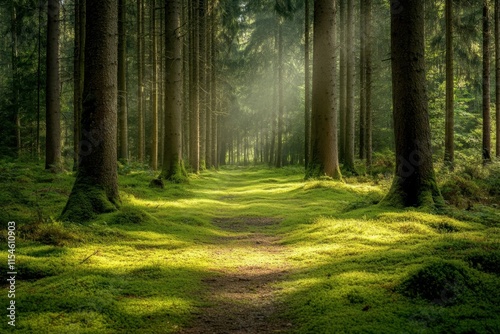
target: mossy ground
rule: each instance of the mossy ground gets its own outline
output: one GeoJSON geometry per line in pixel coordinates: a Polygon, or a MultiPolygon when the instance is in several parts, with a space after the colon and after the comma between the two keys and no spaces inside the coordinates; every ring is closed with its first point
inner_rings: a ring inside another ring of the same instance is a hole
{"type": "MultiPolygon", "coordinates": [[[[17,255],[18,280],[16,284],[17,332],[24,333],[163,333],[175,332],[193,324],[193,316],[207,306],[201,296],[206,287],[204,282],[212,276],[216,268],[235,270],[242,265],[253,265],[263,261],[262,254],[237,247],[239,231],[220,228],[221,223],[244,222],[244,217],[272,219],[280,223],[263,227],[266,234],[281,240],[283,262],[288,265],[287,274],[275,283],[280,301],[287,307],[281,316],[293,325],[286,332],[310,333],[500,333],[500,218],[499,210],[489,205],[472,212],[450,210],[447,216],[412,210],[395,210],[376,205],[388,191],[390,180],[359,177],[345,178],[343,182],[325,180],[303,181],[303,168],[268,169],[263,167],[229,167],[192,176],[189,184],[167,184],[164,189],[148,187],[150,180],[156,176],[148,171],[132,171],[120,176],[120,194],[123,204],[119,211],[101,215],[85,224],[56,221],[69,195],[74,178],[72,174],[53,174],[43,171],[43,166],[3,163],[0,167],[1,174],[0,213],[2,228],[0,238],[5,241],[7,221],[15,220],[18,228],[17,255]],[[410,284],[415,277],[423,277],[454,301],[441,303],[426,299],[417,286],[410,284]],[[222,237],[234,237],[230,247],[242,255],[225,257],[215,264],[212,256],[217,247],[214,242],[222,237]],[[441,268],[442,273],[434,277],[425,270],[431,264],[441,268]]],[[[0,251],[5,255],[1,271],[6,272],[6,243],[2,241],[0,251]]],[[[6,333],[9,328],[5,315],[0,330],[6,333]]],[[[4,293],[1,305],[7,305],[7,297],[4,293]]]]}

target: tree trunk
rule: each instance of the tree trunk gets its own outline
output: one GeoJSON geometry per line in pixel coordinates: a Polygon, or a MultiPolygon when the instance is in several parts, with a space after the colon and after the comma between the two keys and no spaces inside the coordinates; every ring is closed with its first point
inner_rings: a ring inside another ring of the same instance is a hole
{"type": "Polygon", "coordinates": [[[366,109],[365,147],[366,153],[366,165],[368,173],[371,173],[372,163],[372,130],[373,124],[372,99],[372,33],[371,35],[372,27],[372,0],[365,0],[365,9],[366,13],[364,29],[365,27],[366,56],[365,54],[366,67],[365,87],[366,109]]]}
{"type": "Polygon", "coordinates": [[[359,0],[360,8],[360,60],[359,64],[360,86],[360,92],[359,101],[360,105],[359,120],[359,159],[364,159],[366,156],[365,140],[366,128],[366,31],[366,15],[367,17],[366,8],[366,0],[359,0]]]}
{"type": "MultiPolygon", "coordinates": [[[[41,26],[42,18],[43,2],[40,0],[38,10],[38,48],[37,77],[37,118],[36,123],[37,121],[36,140],[36,156],[37,162],[40,158],[40,132],[41,126],[40,128],[41,118],[41,69],[42,39],[41,26]]],[[[75,137],[75,144],[78,144],[79,137],[75,137]]],[[[77,152],[75,149],[75,162],[77,159],[77,152]]],[[[75,128],[79,127],[75,123],[75,128]]]]}
{"type": "Polygon", "coordinates": [[[61,140],[60,117],[60,88],[59,65],[59,0],[49,0],[48,4],[47,31],[46,85],[46,159],[45,168],[55,171],[61,169],[61,140]]]}
{"type": "Polygon", "coordinates": [[[435,180],[431,150],[430,128],[427,102],[425,64],[424,17],[424,2],[420,0],[407,0],[403,6],[396,0],[391,0],[391,50],[393,97],[393,113],[395,133],[396,153],[396,175],[393,182],[392,187],[384,201],[387,205],[408,207],[412,206],[419,207],[423,206],[432,207],[443,205],[443,201],[435,180]]]}
{"type": "Polygon", "coordinates": [[[491,163],[491,139],[490,108],[490,30],[489,13],[488,0],[483,0],[483,81],[482,85],[483,89],[483,104],[482,102],[483,117],[482,152],[483,164],[491,163]]]}
{"type": "Polygon", "coordinates": [[[339,47],[340,51],[339,68],[339,142],[339,160],[344,163],[345,160],[346,125],[346,95],[347,91],[346,76],[346,60],[347,56],[346,43],[346,0],[340,0],[339,3],[340,19],[339,34],[340,40],[339,47]]]}
{"type": "Polygon", "coordinates": [[[199,135],[200,139],[199,143],[200,147],[200,169],[206,169],[206,154],[207,150],[206,143],[206,127],[207,99],[206,80],[207,76],[206,61],[207,61],[206,56],[207,35],[206,31],[207,27],[206,17],[207,10],[206,12],[207,1],[203,0],[199,0],[199,31],[198,29],[199,37],[199,52],[198,56],[199,62],[199,80],[198,84],[199,90],[199,122],[200,126],[199,135]]]}
{"type": "Polygon", "coordinates": [[[354,0],[347,0],[347,25],[346,44],[347,48],[346,67],[346,114],[345,121],[346,119],[345,128],[345,155],[344,168],[348,171],[355,172],[354,160],[355,156],[355,113],[354,106],[355,70],[354,37],[354,0]]]}
{"type": "Polygon", "coordinates": [[[495,41],[496,63],[496,98],[496,157],[500,159],[500,0],[495,0],[495,41]]]}
{"type": "Polygon", "coordinates": [[[118,126],[119,140],[118,159],[123,162],[128,162],[128,122],[127,99],[127,92],[126,75],[127,71],[126,52],[127,43],[126,42],[126,0],[119,0],[118,3],[118,126]]]}
{"type": "MultiPolygon", "coordinates": [[[[151,167],[154,171],[158,169],[158,143],[159,139],[158,134],[158,82],[157,75],[158,77],[157,52],[156,20],[155,11],[156,1],[152,0],[151,9],[150,26],[151,48],[152,74],[151,86],[152,114],[152,130],[151,137],[152,135],[151,156],[151,167]]],[[[182,85],[180,90],[182,95],[182,85]]]]}
{"type": "Polygon", "coordinates": [[[179,0],[172,0],[165,3],[166,20],[165,33],[165,41],[166,71],[165,76],[166,80],[165,89],[165,147],[162,174],[161,176],[167,180],[174,182],[183,182],[187,180],[187,175],[183,165],[182,154],[182,121],[183,99],[183,81],[182,38],[181,24],[182,2],[179,0]]]}
{"type": "Polygon", "coordinates": [[[283,148],[283,134],[284,100],[284,89],[283,66],[284,68],[283,59],[283,41],[282,22],[279,22],[278,33],[278,112],[277,135],[277,140],[276,161],[275,165],[278,169],[283,166],[283,148]]]}
{"type": "Polygon", "coordinates": [[[217,112],[217,80],[216,76],[217,70],[217,62],[216,43],[217,23],[216,8],[216,4],[213,4],[212,10],[211,33],[211,76],[211,102],[212,124],[212,129],[211,133],[212,137],[211,144],[212,149],[211,152],[211,159],[215,168],[218,168],[218,136],[217,125],[218,121],[217,112]]]}
{"type": "Polygon", "coordinates": [[[143,14],[143,0],[137,0],[137,72],[138,70],[137,79],[138,84],[137,99],[138,127],[138,137],[137,141],[138,145],[138,159],[140,163],[144,162],[145,148],[144,121],[144,107],[143,103],[144,79],[143,69],[144,59],[144,47],[143,14]]]}
{"type": "Polygon", "coordinates": [[[73,103],[74,109],[74,163],[73,168],[76,172],[78,165],[79,153],[79,149],[81,137],[81,131],[80,127],[81,123],[82,108],[82,104],[84,64],[85,25],[85,0],[77,0],[75,3],[75,30],[74,53],[74,91],[73,89],[74,97],[73,103]]]}
{"type": "Polygon", "coordinates": [[[200,122],[199,114],[199,89],[198,85],[199,81],[199,35],[198,31],[199,25],[199,18],[198,1],[194,1],[191,5],[191,12],[192,20],[189,22],[192,30],[191,35],[191,59],[190,68],[192,72],[190,83],[190,153],[190,168],[194,173],[198,173],[200,169],[200,127],[199,120],[200,122]]]}
{"type": "Polygon", "coordinates": [[[313,80],[312,103],[312,139],[311,162],[305,177],[317,177],[325,175],[337,179],[341,178],[338,160],[337,126],[336,93],[336,77],[335,73],[336,61],[336,1],[328,0],[315,0],[314,5],[314,17],[313,58],[313,80]]]}
{"type": "Polygon", "coordinates": [[[87,20],[86,28],[84,85],[82,123],[82,139],[80,147],[80,157],[76,180],[61,218],[62,220],[79,222],[92,219],[97,214],[116,210],[120,203],[117,179],[117,109],[117,29],[118,15],[117,0],[87,0],[87,15],[93,20],[87,20]]]}
{"type": "Polygon", "coordinates": [[[445,8],[446,36],[446,94],[445,117],[445,147],[444,162],[451,168],[453,168],[454,158],[454,84],[453,61],[453,26],[452,22],[453,18],[452,0],[446,0],[445,8]]]}
{"type": "Polygon", "coordinates": [[[304,48],[305,52],[305,94],[304,98],[305,104],[305,140],[304,153],[305,167],[307,171],[310,159],[311,143],[311,128],[310,87],[310,33],[309,28],[310,2],[309,0],[305,0],[305,24],[304,28],[305,42],[304,48]]]}

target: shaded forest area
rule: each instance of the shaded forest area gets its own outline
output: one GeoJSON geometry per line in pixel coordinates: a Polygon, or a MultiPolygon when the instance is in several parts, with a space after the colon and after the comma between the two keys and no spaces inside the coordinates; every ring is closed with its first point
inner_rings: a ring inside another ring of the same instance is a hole
{"type": "Polygon", "coordinates": [[[8,255],[4,275],[11,278],[7,305],[17,305],[1,328],[17,327],[21,332],[102,333],[139,332],[164,333],[274,332],[321,333],[352,332],[397,333],[494,333],[500,331],[500,47],[500,0],[303,0],[47,0],[0,0],[0,153],[1,251],[8,255]]]}

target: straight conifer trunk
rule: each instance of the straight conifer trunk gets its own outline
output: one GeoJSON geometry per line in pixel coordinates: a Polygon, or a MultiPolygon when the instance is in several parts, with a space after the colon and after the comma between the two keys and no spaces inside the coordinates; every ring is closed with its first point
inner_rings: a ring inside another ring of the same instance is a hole
{"type": "Polygon", "coordinates": [[[86,26],[84,86],[83,95],[82,132],[79,162],[76,179],[67,203],[63,211],[61,219],[76,222],[92,219],[97,214],[116,210],[120,203],[117,179],[117,65],[118,8],[116,0],[87,0],[87,15],[92,20],[87,20],[86,26]]]}
{"type": "Polygon", "coordinates": [[[491,162],[491,141],[490,106],[490,30],[489,13],[488,0],[483,0],[483,81],[482,85],[483,89],[483,99],[482,106],[483,114],[482,149],[482,156],[484,165],[491,162]]]}
{"type": "Polygon", "coordinates": [[[336,1],[328,0],[315,0],[314,6],[313,69],[312,112],[312,138],[311,162],[309,168],[306,172],[306,177],[317,177],[326,175],[340,180],[341,176],[338,161],[337,124],[336,95],[336,77],[335,73],[336,59],[336,1]]]}
{"type": "Polygon", "coordinates": [[[446,94],[445,117],[445,150],[444,161],[449,167],[453,168],[454,158],[454,84],[453,61],[453,26],[452,21],[453,15],[452,0],[446,0],[445,9],[446,35],[446,94]]]}
{"type": "Polygon", "coordinates": [[[305,55],[305,62],[304,66],[305,78],[305,115],[304,113],[305,121],[305,134],[304,155],[305,165],[306,171],[308,167],[310,159],[311,143],[311,128],[310,87],[310,26],[309,18],[310,12],[310,0],[305,0],[305,20],[304,29],[305,43],[304,47],[305,55]]]}
{"type": "Polygon", "coordinates": [[[393,114],[395,133],[396,155],[396,174],[391,189],[384,202],[393,206],[416,207],[425,206],[430,207],[441,206],[443,202],[435,180],[431,150],[431,142],[426,87],[424,25],[424,2],[420,0],[406,0],[404,5],[397,0],[391,0],[391,47],[393,98],[393,114]]]}
{"type": "Polygon", "coordinates": [[[346,92],[347,94],[346,86],[346,57],[347,52],[346,43],[346,0],[340,0],[339,3],[340,18],[339,35],[340,42],[339,45],[340,54],[339,65],[339,136],[339,158],[340,162],[344,162],[345,160],[346,125],[346,92]]]}
{"type": "Polygon", "coordinates": [[[127,71],[126,56],[126,0],[119,0],[118,3],[118,116],[119,140],[118,159],[123,162],[128,162],[128,121],[127,98],[127,94],[126,75],[127,71]]]}
{"type": "Polygon", "coordinates": [[[47,34],[46,83],[46,159],[45,168],[55,171],[61,168],[61,140],[60,117],[60,87],[59,64],[59,0],[48,0],[47,34]]]}
{"type": "Polygon", "coordinates": [[[199,32],[198,34],[199,24],[198,22],[199,18],[198,1],[194,1],[190,3],[191,11],[191,18],[190,22],[191,30],[191,37],[190,46],[191,50],[190,69],[192,71],[190,77],[190,112],[189,123],[190,121],[189,151],[190,157],[188,162],[193,173],[198,173],[200,169],[200,142],[199,93],[199,89],[198,85],[199,81],[199,32]]]}
{"type": "Polygon", "coordinates": [[[344,168],[351,172],[355,171],[354,161],[355,157],[355,115],[354,104],[355,72],[355,66],[354,61],[355,57],[354,52],[354,0],[347,0],[347,26],[346,43],[347,49],[346,66],[346,106],[345,129],[345,155],[344,168]]]}
{"type": "Polygon", "coordinates": [[[85,34],[85,0],[77,0],[75,3],[75,31],[74,54],[74,99],[73,103],[74,109],[74,163],[73,168],[76,172],[78,165],[79,149],[81,134],[80,123],[81,125],[82,105],[84,62],[85,34]]]}
{"type": "Polygon", "coordinates": [[[183,75],[182,71],[183,67],[182,52],[181,22],[182,4],[181,0],[166,1],[165,10],[166,15],[165,34],[165,80],[165,125],[165,130],[164,157],[162,171],[162,177],[173,182],[181,182],[185,180],[187,176],[182,161],[182,121],[183,99],[183,75]]]}
{"type": "Polygon", "coordinates": [[[373,152],[372,144],[373,122],[372,99],[372,0],[361,0],[366,2],[365,7],[366,14],[365,21],[365,31],[366,52],[365,87],[366,109],[366,128],[365,139],[366,161],[367,170],[370,174],[372,166],[372,150],[373,152]]]}

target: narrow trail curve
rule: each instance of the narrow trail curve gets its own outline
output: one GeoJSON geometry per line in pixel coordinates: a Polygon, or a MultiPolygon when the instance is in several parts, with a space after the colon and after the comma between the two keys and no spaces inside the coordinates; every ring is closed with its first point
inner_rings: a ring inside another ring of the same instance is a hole
{"type": "Polygon", "coordinates": [[[221,334],[226,333],[284,333],[290,331],[292,325],[277,316],[283,307],[278,300],[279,289],[275,283],[283,280],[289,269],[285,259],[285,247],[279,245],[279,238],[265,233],[265,229],[277,224],[280,220],[269,218],[256,218],[242,217],[240,218],[224,218],[214,219],[213,223],[224,231],[229,232],[227,236],[217,237],[210,249],[213,260],[213,269],[214,275],[204,281],[206,289],[204,296],[205,304],[195,316],[194,322],[190,328],[185,328],[179,332],[184,334],[205,333],[221,334]]]}

